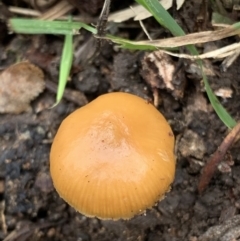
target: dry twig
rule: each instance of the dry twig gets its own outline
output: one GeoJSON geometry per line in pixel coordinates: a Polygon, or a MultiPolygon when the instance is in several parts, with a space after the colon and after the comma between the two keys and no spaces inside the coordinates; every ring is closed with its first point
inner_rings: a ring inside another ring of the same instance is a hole
{"type": "Polygon", "coordinates": [[[219,147],[208,162],[203,169],[202,175],[201,175],[199,183],[198,188],[199,193],[202,193],[205,189],[209,183],[215,172],[217,168],[217,167],[223,159],[227,151],[231,146],[238,138],[240,133],[240,123],[238,123],[225,138],[219,147]]]}

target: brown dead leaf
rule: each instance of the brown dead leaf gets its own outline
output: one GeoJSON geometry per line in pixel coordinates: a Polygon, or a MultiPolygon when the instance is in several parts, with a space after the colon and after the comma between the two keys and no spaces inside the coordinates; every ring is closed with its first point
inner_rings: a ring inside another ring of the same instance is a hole
{"type": "Polygon", "coordinates": [[[0,113],[12,113],[17,114],[26,111],[30,110],[29,102],[32,100],[42,92],[45,86],[44,79],[44,75],[41,69],[32,64],[28,62],[22,62],[13,65],[3,71],[0,75],[0,113]]]}
{"type": "Polygon", "coordinates": [[[145,80],[152,88],[161,89],[166,89],[171,92],[171,93],[177,100],[183,98],[186,81],[184,72],[182,68],[178,71],[176,67],[177,64],[174,62],[170,56],[159,50],[150,53],[146,53],[142,61],[142,75],[145,80]]]}

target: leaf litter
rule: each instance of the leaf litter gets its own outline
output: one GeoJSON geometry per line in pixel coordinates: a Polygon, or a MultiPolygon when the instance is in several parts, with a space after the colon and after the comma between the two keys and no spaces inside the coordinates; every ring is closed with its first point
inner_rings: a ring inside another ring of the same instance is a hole
{"type": "Polygon", "coordinates": [[[0,113],[10,113],[17,114],[31,110],[29,103],[41,93],[45,89],[44,75],[42,70],[29,62],[25,61],[12,65],[3,71],[0,75],[0,113]]]}

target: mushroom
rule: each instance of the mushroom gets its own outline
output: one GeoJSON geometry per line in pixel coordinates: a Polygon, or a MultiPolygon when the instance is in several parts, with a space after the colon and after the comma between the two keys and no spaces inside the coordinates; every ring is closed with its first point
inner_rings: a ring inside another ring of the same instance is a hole
{"type": "Polygon", "coordinates": [[[129,219],[154,205],[158,200],[162,199],[173,181],[175,172],[174,137],[171,128],[160,112],[151,104],[145,100],[132,94],[117,92],[102,95],[83,107],[70,114],[62,123],[55,137],[51,148],[50,159],[50,170],[54,186],[61,197],[79,212],[89,217],[97,217],[101,219],[129,219]]]}

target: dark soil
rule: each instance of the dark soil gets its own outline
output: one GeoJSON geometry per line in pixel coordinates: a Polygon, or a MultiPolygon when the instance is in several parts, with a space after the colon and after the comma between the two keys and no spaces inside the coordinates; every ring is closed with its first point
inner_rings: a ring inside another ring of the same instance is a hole
{"type": "MultiPolygon", "coordinates": [[[[48,82],[47,87],[41,95],[31,103],[32,111],[16,115],[0,113],[0,240],[9,241],[41,240],[48,241],[88,241],[92,240],[105,241],[175,241],[240,240],[240,162],[239,141],[229,150],[228,156],[234,163],[229,172],[217,171],[206,190],[200,195],[197,191],[201,170],[227,134],[228,130],[217,116],[210,104],[199,76],[190,70],[191,62],[183,60],[181,70],[185,83],[182,90],[182,95],[177,98],[172,92],[162,86],[156,89],[146,81],[146,76],[142,75],[142,62],[144,53],[120,50],[106,41],[98,56],[89,65],[83,58],[76,60],[72,70],[72,81],[68,83],[66,95],[58,106],[51,108],[55,101],[56,81],[58,77],[59,60],[63,42],[63,38],[56,36],[34,36],[12,35],[5,35],[0,38],[0,66],[2,70],[14,63],[19,59],[28,59],[43,69],[48,82]],[[159,109],[170,123],[176,138],[176,151],[177,161],[176,176],[171,190],[162,201],[144,214],[127,221],[102,221],[96,218],[88,218],[78,213],[61,199],[54,189],[49,172],[49,153],[52,141],[61,122],[65,117],[80,106],[102,94],[113,91],[121,91],[133,93],[151,101],[153,100],[153,92],[159,96],[159,109]]],[[[240,59],[238,58],[225,72],[221,72],[221,61],[206,61],[217,75],[209,78],[213,90],[229,88],[233,91],[231,98],[220,98],[221,102],[236,120],[240,120],[240,59]]],[[[199,11],[199,1],[186,1],[185,6],[178,12],[173,11],[185,29],[189,31],[194,31],[197,15],[199,11]]],[[[141,28],[132,29],[128,28],[128,24],[123,24],[122,28],[117,28],[115,35],[136,38],[142,34],[141,28]]],[[[83,31],[82,35],[75,38],[78,48],[92,37],[83,31]]],[[[232,43],[237,40],[233,38],[217,42],[216,47],[232,43]]],[[[145,23],[151,29],[160,28],[155,22],[149,19],[145,23]]],[[[171,36],[162,30],[158,38],[171,36]]],[[[174,64],[179,64],[179,59],[173,58],[174,64]]]]}

